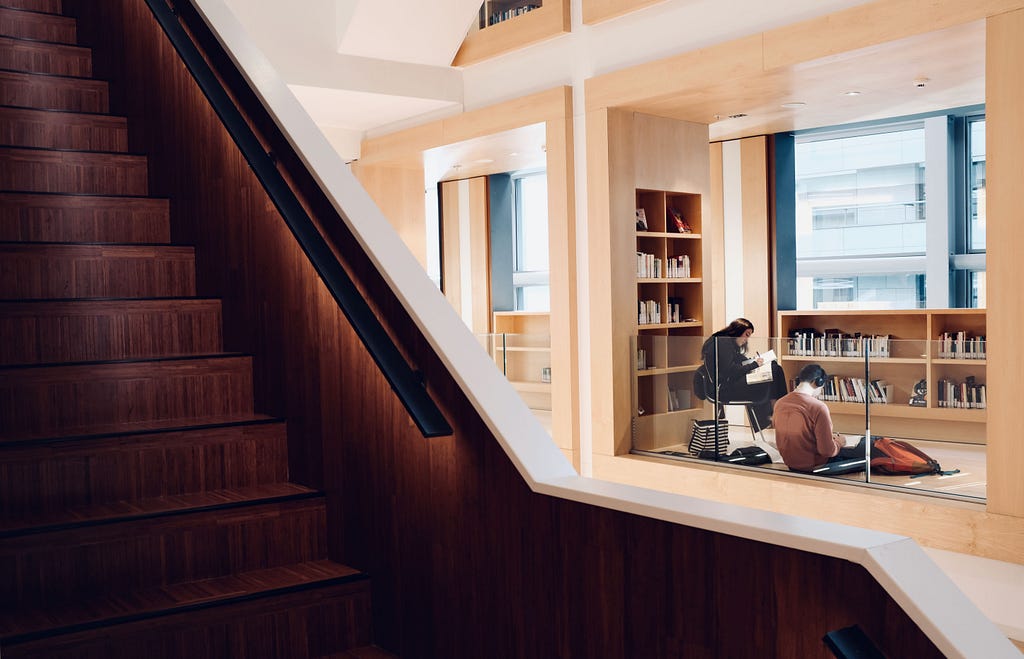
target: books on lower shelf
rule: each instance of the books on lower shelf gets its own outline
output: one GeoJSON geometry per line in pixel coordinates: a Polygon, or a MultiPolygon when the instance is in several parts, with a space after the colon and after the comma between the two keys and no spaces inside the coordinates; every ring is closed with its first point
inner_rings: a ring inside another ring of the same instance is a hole
{"type": "Polygon", "coordinates": [[[937,384],[937,403],[940,408],[987,409],[987,402],[986,385],[977,383],[973,376],[968,376],[962,383],[951,379],[940,379],[937,384]]]}
{"type": "Polygon", "coordinates": [[[884,380],[873,380],[869,382],[864,378],[833,376],[827,380],[820,396],[821,400],[832,402],[864,403],[866,399],[873,404],[890,404],[893,399],[893,386],[884,380]]]}
{"type": "Polygon", "coordinates": [[[794,356],[851,357],[862,357],[866,349],[869,357],[882,358],[890,358],[890,347],[891,335],[863,335],[859,332],[847,333],[837,329],[826,329],[822,333],[813,328],[801,328],[790,331],[788,343],[789,353],[794,356]]]}
{"type": "Polygon", "coordinates": [[[985,335],[977,336],[972,336],[966,331],[956,331],[944,332],[939,335],[939,357],[949,359],[986,359],[986,339],[985,335]]]}
{"type": "Polygon", "coordinates": [[[691,277],[690,260],[688,255],[684,255],[669,257],[663,267],[663,261],[652,254],[640,251],[636,252],[637,262],[636,276],[640,279],[655,278],[687,278],[691,277]]]}
{"type": "Polygon", "coordinates": [[[661,323],[661,304],[654,300],[640,300],[638,303],[638,325],[656,324],[661,323]]]}

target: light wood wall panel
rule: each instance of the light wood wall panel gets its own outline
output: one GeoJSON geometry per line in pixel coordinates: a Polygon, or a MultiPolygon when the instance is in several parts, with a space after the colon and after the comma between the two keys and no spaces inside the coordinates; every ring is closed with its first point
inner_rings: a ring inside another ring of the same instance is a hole
{"type": "Polygon", "coordinates": [[[352,166],[353,172],[398,233],[402,240],[426,270],[427,262],[424,174],[423,167],[393,167],[382,165],[361,165],[357,162],[352,166]]]}
{"type": "Polygon", "coordinates": [[[477,31],[470,32],[458,50],[452,62],[453,67],[466,66],[510,52],[569,32],[571,28],[570,17],[570,0],[545,0],[542,6],[527,13],[477,31]]]}
{"type": "Polygon", "coordinates": [[[461,242],[469,237],[463,237],[460,228],[460,206],[459,189],[460,181],[445,181],[440,187],[441,267],[442,277],[441,281],[442,289],[446,298],[458,315],[462,316],[461,242]]]}
{"type": "Polygon", "coordinates": [[[706,260],[704,264],[705,280],[704,284],[705,292],[711,299],[711,314],[707,318],[706,323],[710,328],[724,327],[726,323],[725,300],[725,281],[724,206],[723,155],[722,142],[711,143],[709,150],[710,190],[708,205],[709,214],[702,220],[706,260]]]}
{"type": "Polygon", "coordinates": [[[467,323],[473,333],[480,335],[489,333],[491,326],[491,298],[488,183],[485,176],[441,183],[442,271],[442,286],[446,299],[467,323]],[[469,309],[463,308],[468,301],[469,309]]]}
{"type": "Polygon", "coordinates": [[[1024,7],[1022,0],[979,0],[968,2],[961,0],[876,0],[876,1],[769,31],[764,33],[764,66],[766,70],[839,54],[982,19],[1019,8],[1024,7]]]}
{"type": "Polygon", "coordinates": [[[1021,382],[1024,378],[1024,364],[1019,355],[1020,332],[1024,309],[1019,283],[1024,279],[1024,261],[1019,257],[1024,241],[1024,225],[1020,220],[1020,199],[1024,176],[1024,121],[1020,112],[1024,102],[1024,80],[1020,72],[1024,56],[1024,9],[988,19],[987,29],[986,130],[987,178],[987,229],[988,363],[992,365],[987,371],[988,397],[988,505],[992,512],[1024,517],[1024,452],[1022,448],[1019,419],[1021,382]]]}
{"type": "Polygon", "coordinates": [[[772,309],[771,284],[772,279],[769,264],[770,244],[768,230],[767,151],[765,136],[741,139],[740,145],[742,200],[742,228],[743,243],[741,247],[744,262],[743,269],[743,306],[745,317],[752,321],[759,336],[770,337],[772,309]]]}
{"type": "Polygon", "coordinates": [[[635,259],[633,250],[624,247],[635,242],[634,207],[634,170],[632,128],[632,113],[622,110],[608,109],[589,112],[586,119],[587,144],[588,248],[590,263],[590,288],[600,294],[591,295],[589,324],[591,373],[593,454],[613,455],[628,451],[631,443],[630,423],[630,387],[629,337],[635,330],[635,259]]]}
{"type": "Polygon", "coordinates": [[[581,0],[584,24],[592,24],[601,22],[657,3],[662,0],[581,0]]]}

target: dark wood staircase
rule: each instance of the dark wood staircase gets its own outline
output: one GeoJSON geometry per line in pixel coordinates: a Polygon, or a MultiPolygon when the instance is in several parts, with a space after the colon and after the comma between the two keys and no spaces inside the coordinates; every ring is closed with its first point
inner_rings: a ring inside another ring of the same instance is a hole
{"type": "Polygon", "coordinates": [[[220,300],[196,297],[194,249],[170,243],[169,200],[148,197],[147,156],[129,153],[127,120],[108,114],[107,82],[92,79],[91,51],[76,44],[76,21],[60,15],[60,0],[0,0],[0,594],[0,654],[4,657],[389,657],[371,645],[370,588],[366,575],[328,559],[325,498],[317,491],[289,482],[286,423],[254,411],[251,356],[224,352],[220,300]]]}

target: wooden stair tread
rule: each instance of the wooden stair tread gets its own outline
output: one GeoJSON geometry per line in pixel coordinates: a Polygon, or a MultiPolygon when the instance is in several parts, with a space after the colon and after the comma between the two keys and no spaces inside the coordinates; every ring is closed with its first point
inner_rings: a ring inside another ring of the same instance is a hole
{"type": "Polygon", "coordinates": [[[126,152],[128,147],[126,118],[121,116],[17,107],[0,106],[0,139],[4,146],[32,148],[116,152],[126,152]]]}
{"type": "Polygon", "coordinates": [[[305,587],[313,587],[364,580],[367,576],[353,568],[327,560],[320,560],[271,568],[83,601],[78,601],[32,610],[21,610],[11,605],[0,617],[0,640],[6,646],[30,640],[39,635],[50,635],[75,632],[84,627],[102,626],[177,613],[200,607],[222,605],[259,597],[265,597],[305,587]]]}
{"type": "Polygon", "coordinates": [[[27,40],[0,34],[0,68],[24,72],[63,75],[63,76],[89,78],[92,74],[91,49],[75,45],[50,43],[35,40],[27,40]]]}
{"type": "Polygon", "coordinates": [[[61,0],[3,0],[3,6],[7,8],[13,9],[28,13],[35,13],[59,15],[62,9],[61,0]]]}
{"type": "Polygon", "coordinates": [[[140,359],[210,354],[223,351],[221,303],[217,298],[177,298],[152,299],[136,298],[101,300],[58,300],[0,301],[0,333],[8,339],[0,344],[0,366],[140,359]],[[64,341],[69,336],[88,336],[90,341],[64,341]]]}
{"type": "Polygon", "coordinates": [[[236,504],[259,503],[302,495],[312,496],[319,494],[314,490],[288,481],[242,488],[201,492],[133,501],[122,501],[107,504],[75,507],[60,514],[45,516],[34,516],[31,520],[17,519],[0,519],[0,537],[29,533],[43,532],[59,527],[115,522],[176,513],[192,512],[236,504]]]}
{"type": "Polygon", "coordinates": [[[0,10],[0,34],[23,39],[37,39],[45,42],[75,44],[77,40],[77,24],[75,19],[56,14],[36,12],[2,6],[0,10]]]}
{"type": "Polygon", "coordinates": [[[0,239],[5,241],[74,242],[154,243],[170,243],[169,201],[164,198],[40,193],[0,192],[0,239]]]}
{"type": "Polygon", "coordinates": [[[239,414],[160,419],[89,426],[76,432],[57,435],[51,433],[43,434],[26,434],[14,437],[5,437],[0,440],[0,448],[5,444],[18,444],[34,442],[53,442],[76,441],[121,436],[128,436],[146,433],[167,433],[202,428],[208,428],[250,423],[265,423],[278,422],[279,418],[269,415],[249,413],[239,414]]]}
{"type": "Polygon", "coordinates": [[[108,86],[107,81],[0,70],[0,87],[4,92],[5,104],[10,106],[101,113],[105,113],[109,111],[108,86]]]}

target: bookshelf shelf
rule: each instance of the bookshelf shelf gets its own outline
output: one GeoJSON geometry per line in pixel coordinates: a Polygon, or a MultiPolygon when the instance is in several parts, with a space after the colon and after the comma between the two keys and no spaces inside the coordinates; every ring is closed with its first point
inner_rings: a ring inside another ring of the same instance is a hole
{"type": "Polygon", "coordinates": [[[529,381],[510,381],[514,388],[518,391],[532,393],[550,393],[551,389],[551,384],[549,383],[529,381]]]}
{"type": "Polygon", "coordinates": [[[700,350],[704,333],[704,289],[702,223],[702,195],[696,193],[636,188],[634,192],[638,219],[642,213],[648,229],[635,231],[635,247],[637,254],[637,272],[635,277],[637,350],[643,352],[643,363],[650,368],[633,369],[633,386],[635,407],[634,446],[638,448],[651,447],[671,436],[673,443],[690,432],[692,420],[706,417],[707,411],[693,393],[693,372],[701,366],[700,350]],[[678,223],[683,223],[691,232],[677,232],[678,223]],[[656,315],[646,313],[649,306],[658,310],[656,315]]]}
{"type": "Polygon", "coordinates": [[[702,237],[700,233],[657,232],[655,231],[637,231],[636,234],[638,238],[663,238],[672,239],[695,240],[701,240],[702,237]]]}
{"type": "Polygon", "coordinates": [[[691,364],[686,365],[658,368],[658,367],[639,370],[636,371],[636,377],[644,377],[656,375],[661,375],[673,373],[683,373],[696,371],[702,364],[691,364]]]}
{"type": "MultiPolygon", "coordinates": [[[[872,404],[870,408],[872,433],[976,443],[984,443],[987,409],[940,407],[938,402],[939,384],[945,380],[963,383],[970,375],[976,385],[985,385],[986,359],[938,357],[943,333],[964,332],[966,336],[983,337],[986,331],[986,315],[983,309],[920,309],[883,311],[781,311],[778,316],[777,332],[780,337],[790,337],[795,331],[813,328],[820,332],[835,328],[845,334],[888,335],[892,358],[870,358],[871,378],[884,380],[893,387],[893,401],[887,404],[872,404]],[[909,406],[915,386],[920,380],[927,384],[926,406],[909,406]]],[[[785,346],[779,360],[791,380],[805,363],[821,363],[830,374],[850,378],[864,378],[863,357],[840,357],[785,354],[789,348],[785,346]]],[[[839,432],[863,433],[864,405],[860,403],[827,402],[839,432]]]]}
{"type": "MultiPolygon", "coordinates": [[[[814,363],[851,363],[864,364],[864,357],[849,357],[827,356],[785,355],[779,358],[796,362],[800,361],[814,363]]],[[[925,364],[929,361],[925,358],[883,358],[873,357],[869,359],[872,365],[877,364],[925,364]]],[[[933,363],[939,360],[932,360],[933,363]]],[[[965,360],[954,360],[957,361],[967,361],[965,360]]]]}
{"type": "Polygon", "coordinates": [[[546,352],[550,353],[550,347],[536,347],[496,346],[494,350],[509,352],[546,352]]]}

